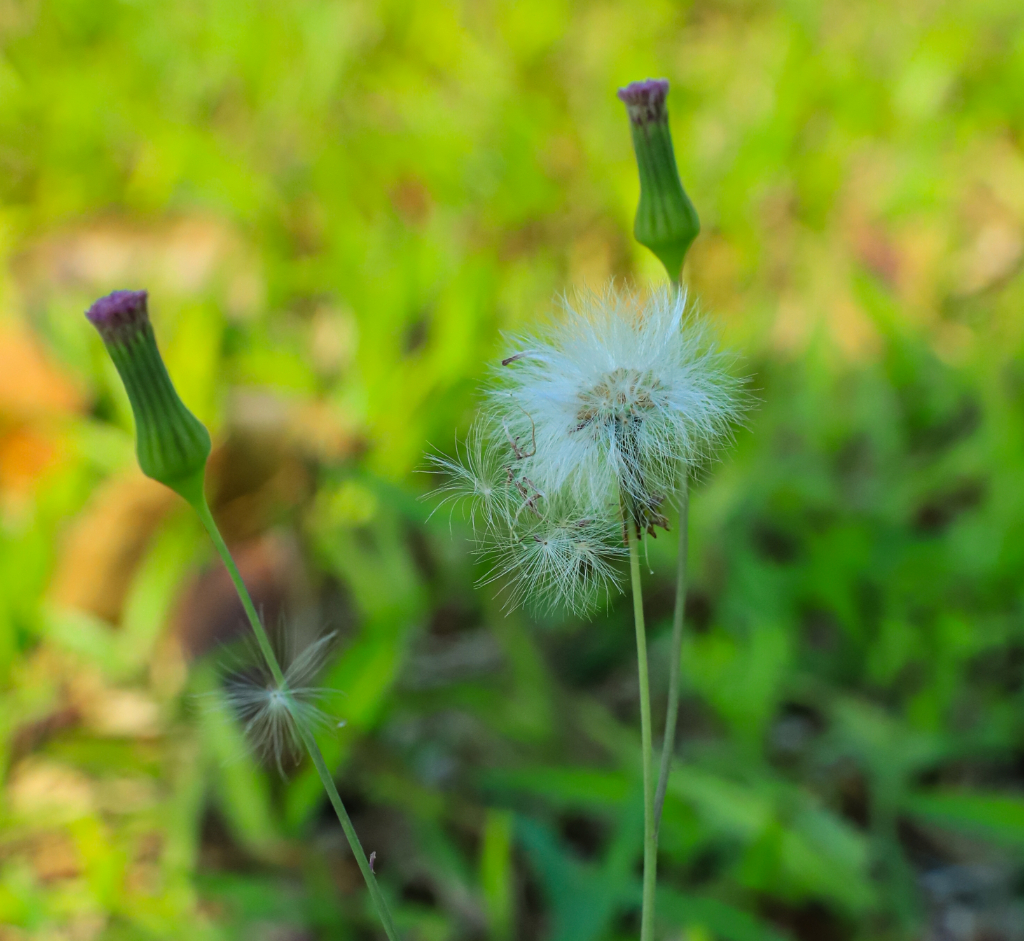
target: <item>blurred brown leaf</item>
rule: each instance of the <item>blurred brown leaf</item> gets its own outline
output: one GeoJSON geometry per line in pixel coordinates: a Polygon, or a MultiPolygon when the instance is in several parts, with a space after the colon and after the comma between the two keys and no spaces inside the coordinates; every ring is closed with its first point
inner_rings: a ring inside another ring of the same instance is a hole
{"type": "Polygon", "coordinates": [[[29,852],[32,867],[40,881],[46,882],[77,877],[81,872],[81,864],[74,845],[66,833],[52,831],[41,834],[34,840],[29,852]]]}
{"type": "Polygon", "coordinates": [[[16,816],[33,817],[58,812],[66,819],[89,813],[94,806],[92,784],[83,773],[69,766],[36,756],[30,756],[17,764],[11,772],[7,789],[7,797],[11,810],[16,816]]]}
{"type": "Polygon", "coordinates": [[[1024,238],[1019,227],[1007,221],[994,220],[982,227],[975,238],[958,260],[959,276],[958,293],[965,296],[976,294],[1005,281],[1018,270],[1024,257],[1024,238]]]}
{"type": "Polygon", "coordinates": [[[123,603],[144,547],[160,521],[178,498],[168,489],[134,470],[108,480],[96,493],[83,513],[74,523],[61,548],[49,592],[51,599],[58,604],[88,612],[112,623],[119,622],[123,603]]]}
{"type": "Polygon", "coordinates": [[[98,672],[81,669],[68,678],[68,696],[71,706],[87,728],[97,735],[134,738],[151,737],[160,730],[160,713],[157,703],[140,690],[116,688],[106,685],[98,672]]]}
{"type": "Polygon", "coordinates": [[[146,229],[116,220],[109,220],[55,234],[36,244],[20,258],[18,268],[23,280],[37,284],[56,284],[100,290],[114,282],[156,279],[160,286],[179,294],[194,292],[206,284],[213,273],[233,248],[232,234],[221,221],[197,217],[187,217],[158,228],[146,229]]]}

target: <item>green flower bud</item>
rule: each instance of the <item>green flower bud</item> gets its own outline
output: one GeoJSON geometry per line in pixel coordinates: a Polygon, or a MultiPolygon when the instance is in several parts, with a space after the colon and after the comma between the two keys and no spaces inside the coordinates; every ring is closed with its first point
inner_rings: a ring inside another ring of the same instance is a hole
{"type": "Polygon", "coordinates": [[[211,440],[207,429],[186,407],[177,394],[159,352],[147,310],[147,291],[116,291],[94,303],[85,315],[99,332],[125,386],[133,411],[136,428],[136,448],[139,465],[145,474],[174,490],[191,502],[201,499],[205,466],[211,449],[211,440]]]}
{"type": "Polygon", "coordinates": [[[686,252],[701,229],[698,216],[680,181],[669,128],[666,101],[669,85],[665,79],[650,79],[631,83],[618,91],[618,97],[625,103],[630,120],[633,143],[639,171],[641,191],[634,227],[635,238],[653,252],[663,263],[673,282],[678,282],[686,252]]]}

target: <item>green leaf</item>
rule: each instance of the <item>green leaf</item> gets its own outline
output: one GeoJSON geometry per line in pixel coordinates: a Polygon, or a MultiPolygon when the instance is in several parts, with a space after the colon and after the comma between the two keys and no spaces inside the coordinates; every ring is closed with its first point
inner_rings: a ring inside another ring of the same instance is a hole
{"type": "Polygon", "coordinates": [[[1013,849],[1024,849],[1024,797],[1008,794],[947,791],[914,794],[905,799],[904,810],[919,820],[980,838],[1013,849]]]}
{"type": "Polygon", "coordinates": [[[517,817],[515,827],[517,839],[537,874],[552,910],[550,941],[595,941],[604,935],[618,910],[633,899],[639,900],[639,886],[624,873],[610,871],[579,861],[563,850],[554,834],[545,826],[533,820],[517,817]]]}
{"type": "Polygon", "coordinates": [[[514,927],[514,875],[512,851],[513,817],[508,811],[488,810],[484,824],[480,855],[480,880],[489,929],[492,937],[498,941],[512,938],[514,927]]]}
{"type": "Polygon", "coordinates": [[[535,767],[487,772],[480,779],[482,785],[487,791],[528,794],[543,798],[548,805],[566,807],[610,807],[621,803],[628,794],[630,787],[629,782],[619,773],[569,767],[535,767]]]}

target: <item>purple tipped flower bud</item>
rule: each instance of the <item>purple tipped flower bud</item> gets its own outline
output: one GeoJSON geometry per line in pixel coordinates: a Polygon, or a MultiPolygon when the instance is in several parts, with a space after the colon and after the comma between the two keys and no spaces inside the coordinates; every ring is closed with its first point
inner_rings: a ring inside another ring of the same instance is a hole
{"type": "Polygon", "coordinates": [[[105,343],[123,341],[136,333],[148,320],[147,302],[148,296],[147,291],[118,290],[96,301],[86,313],[86,317],[98,330],[105,343]]]}
{"type": "Polygon", "coordinates": [[[641,125],[667,121],[666,99],[670,83],[664,79],[647,79],[634,82],[618,90],[618,97],[626,106],[631,121],[641,125]]]}
{"type": "Polygon", "coordinates": [[[159,352],[147,310],[147,292],[121,290],[97,300],[85,314],[97,329],[122,379],[132,407],[136,428],[136,446],[139,465],[146,475],[161,482],[191,501],[201,497],[205,465],[211,449],[211,440],[206,428],[185,406],[175,390],[159,352]]]}
{"type": "Polygon", "coordinates": [[[618,91],[618,96],[627,107],[641,184],[641,194],[634,225],[634,233],[637,241],[649,248],[664,264],[672,280],[677,282],[688,248],[700,230],[698,216],[680,181],[670,134],[666,101],[669,83],[662,79],[650,79],[631,83],[618,91]]]}

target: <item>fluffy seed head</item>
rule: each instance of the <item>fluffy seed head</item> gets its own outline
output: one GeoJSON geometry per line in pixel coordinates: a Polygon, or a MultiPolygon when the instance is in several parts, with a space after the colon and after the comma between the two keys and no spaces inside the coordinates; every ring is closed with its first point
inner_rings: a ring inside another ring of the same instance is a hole
{"type": "Polygon", "coordinates": [[[321,670],[334,635],[329,634],[304,649],[285,669],[285,683],[281,687],[274,681],[261,656],[248,668],[233,673],[226,682],[226,700],[241,724],[250,747],[267,763],[273,763],[283,776],[285,767],[298,763],[303,753],[300,728],[312,731],[328,728],[334,723],[320,705],[333,691],[313,684],[321,670]]]}
{"type": "Polygon", "coordinates": [[[525,518],[522,525],[511,530],[494,546],[482,550],[493,559],[493,569],[482,583],[497,582],[506,593],[506,607],[511,609],[529,603],[540,609],[551,609],[561,604],[576,613],[584,613],[619,589],[620,573],[616,563],[625,556],[621,525],[607,520],[581,517],[572,504],[561,507],[544,507],[549,516],[525,518]]]}
{"type": "Polygon", "coordinates": [[[508,427],[512,435],[536,441],[535,454],[522,460],[522,470],[542,491],[554,492],[567,487],[586,505],[602,509],[622,498],[642,506],[656,506],[675,492],[683,466],[701,465],[719,449],[739,413],[741,394],[705,324],[687,308],[685,293],[666,289],[643,299],[627,293],[583,294],[565,302],[564,317],[544,336],[519,341],[523,351],[509,363],[505,384],[491,395],[490,419],[508,427]]]}
{"type": "Polygon", "coordinates": [[[437,491],[442,505],[464,503],[492,572],[483,581],[498,583],[507,594],[508,608],[531,602],[545,608],[559,603],[577,612],[586,612],[618,586],[624,554],[623,520],[630,517],[642,533],[668,524],[662,509],[674,498],[685,475],[716,453],[739,414],[743,395],[702,321],[687,308],[685,295],[669,289],[644,298],[610,290],[603,295],[583,294],[565,303],[564,318],[542,335],[517,341],[517,350],[502,361],[501,379],[489,392],[487,405],[460,454],[453,459],[435,455],[429,462],[448,479],[437,491]]]}

